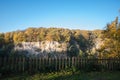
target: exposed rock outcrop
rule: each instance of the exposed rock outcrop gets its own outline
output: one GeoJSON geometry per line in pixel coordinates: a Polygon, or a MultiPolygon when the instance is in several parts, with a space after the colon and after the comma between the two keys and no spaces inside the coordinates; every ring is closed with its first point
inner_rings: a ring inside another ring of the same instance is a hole
{"type": "Polygon", "coordinates": [[[45,56],[43,57],[64,57],[68,54],[66,54],[67,50],[67,48],[69,45],[69,43],[63,43],[65,42],[60,43],[55,41],[43,41],[39,42],[25,42],[17,43],[14,48],[15,51],[23,51],[24,54],[28,56],[32,55],[36,55],[41,57],[45,56]]]}

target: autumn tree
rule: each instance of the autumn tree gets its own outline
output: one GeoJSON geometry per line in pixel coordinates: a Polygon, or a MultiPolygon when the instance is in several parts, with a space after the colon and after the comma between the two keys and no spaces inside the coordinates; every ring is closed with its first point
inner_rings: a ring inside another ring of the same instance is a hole
{"type": "Polygon", "coordinates": [[[111,58],[112,56],[112,58],[115,57],[120,57],[120,28],[119,30],[120,25],[118,23],[118,17],[116,17],[115,22],[114,20],[111,24],[107,24],[106,28],[103,33],[104,42],[104,46],[103,44],[102,48],[105,53],[108,53],[107,57],[111,58]]]}

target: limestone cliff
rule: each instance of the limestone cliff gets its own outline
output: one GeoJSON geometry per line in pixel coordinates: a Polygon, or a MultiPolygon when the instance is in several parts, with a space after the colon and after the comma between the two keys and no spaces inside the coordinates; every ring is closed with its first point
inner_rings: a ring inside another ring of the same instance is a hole
{"type": "Polygon", "coordinates": [[[32,42],[20,42],[15,44],[14,49],[15,51],[19,51],[17,53],[23,54],[27,56],[31,56],[46,57],[64,57],[68,56],[69,52],[70,53],[72,54],[69,54],[74,56],[74,54],[80,55],[79,54],[81,50],[83,55],[86,53],[94,55],[99,48],[100,50],[101,45],[103,45],[103,40],[97,35],[94,34],[96,33],[92,33],[91,37],[92,36],[89,40],[88,38],[88,42],[91,42],[86,44],[88,46],[85,48],[85,52],[82,48],[82,45],[78,43],[78,42],[74,40],[74,41],[71,42],[73,43],[67,42],[62,42],[52,41],[48,41],[32,42]],[[86,52],[89,50],[90,50],[90,52],[86,52]],[[70,51],[71,50],[73,51],[70,51]]]}
{"type": "Polygon", "coordinates": [[[22,52],[28,56],[32,55],[36,55],[40,57],[64,57],[68,54],[66,54],[67,52],[67,48],[69,45],[69,43],[63,43],[65,42],[60,43],[56,41],[43,41],[39,42],[25,42],[17,43],[14,48],[14,50],[19,51],[24,51],[22,52]]]}

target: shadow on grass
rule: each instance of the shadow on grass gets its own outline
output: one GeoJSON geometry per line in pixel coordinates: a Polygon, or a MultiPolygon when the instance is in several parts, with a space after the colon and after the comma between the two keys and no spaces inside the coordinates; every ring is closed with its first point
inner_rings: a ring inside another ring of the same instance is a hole
{"type": "Polygon", "coordinates": [[[65,74],[55,77],[54,77],[50,79],[47,80],[119,80],[120,78],[120,72],[81,72],[83,73],[78,73],[65,75],[65,74]]]}
{"type": "Polygon", "coordinates": [[[74,72],[76,73],[68,72],[54,72],[50,73],[38,73],[30,75],[25,73],[23,74],[18,74],[14,75],[16,74],[13,75],[1,77],[1,79],[0,80],[119,80],[120,78],[120,72],[74,72]]]}

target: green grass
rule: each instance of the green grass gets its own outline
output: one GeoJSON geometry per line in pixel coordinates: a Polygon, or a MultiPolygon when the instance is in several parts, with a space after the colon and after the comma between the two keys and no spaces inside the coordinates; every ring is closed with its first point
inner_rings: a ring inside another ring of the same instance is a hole
{"type": "Polygon", "coordinates": [[[12,75],[12,74],[6,77],[2,77],[0,80],[119,80],[120,78],[120,72],[75,72],[75,73],[68,71],[70,72],[64,71],[60,71],[62,72],[58,72],[46,73],[37,73],[32,75],[24,74],[26,73],[22,74],[16,75],[18,74],[14,75],[12,75]]]}

